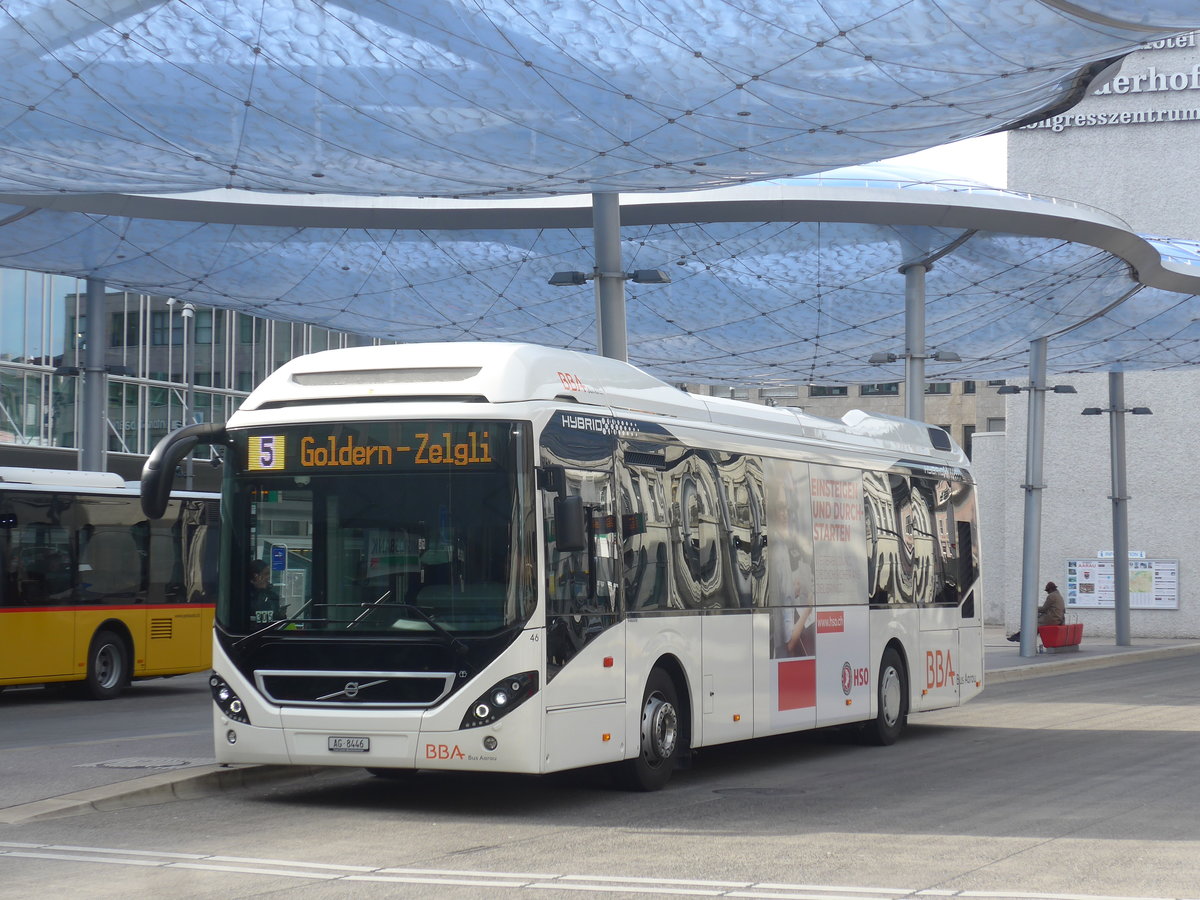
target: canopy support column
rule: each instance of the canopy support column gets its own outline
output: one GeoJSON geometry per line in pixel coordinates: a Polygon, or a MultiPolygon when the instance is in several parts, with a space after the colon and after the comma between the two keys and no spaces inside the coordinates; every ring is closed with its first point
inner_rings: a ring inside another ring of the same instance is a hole
{"type": "Polygon", "coordinates": [[[905,277],[905,414],[907,418],[924,422],[925,414],[925,287],[926,265],[915,263],[909,265],[902,270],[905,277]]]}
{"type": "Polygon", "coordinates": [[[592,194],[594,240],[596,257],[595,286],[597,333],[597,347],[600,355],[624,361],[628,359],[626,311],[623,267],[621,262],[620,209],[620,194],[607,192],[592,194]]]}
{"type": "Polygon", "coordinates": [[[1026,451],[1025,498],[1024,507],[1020,636],[1020,657],[1032,657],[1036,655],[1040,549],[1041,545],[1041,513],[1043,482],[1043,464],[1047,351],[1047,338],[1040,338],[1030,342],[1030,377],[1026,451]]]}
{"type": "Polygon", "coordinates": [[[1128,521],[1126,467],[1124,384],[1122,372],[1110,372],[1108,376],[1110,413],[1110,448],[1113,551],[1115,602],[1115,633],[1117,646],[1131,646],[1128,521]]]}
{"type": "Polygon", "coordinates": [[[83,373],[80,466],[85,471],[104,471],[106,466],[105,451],[106,444],[107,376],[105,365],[105,281],[88,277],[86,281],[86,314],[85,349],[83,373]]]}
{"type": "MultiPolygon", "coordinates": [[[[195,407],[195,372],[194,317],[195,312],[193,304],[187,302],[182,306],[181,315],[183,322],[182,372],[185,384],[182,425],[187,426],[197,422],[195,407]]],[[[190,491],[194,489],[194,453],[189,453],[184,464],[185,488],[190,491]]]]}

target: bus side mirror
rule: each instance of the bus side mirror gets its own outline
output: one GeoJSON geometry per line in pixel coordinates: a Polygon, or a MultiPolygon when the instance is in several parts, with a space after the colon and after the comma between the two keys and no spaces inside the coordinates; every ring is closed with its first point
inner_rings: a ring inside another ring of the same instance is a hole
{"type": "Polygon", "coordinates": [[[165,436],[155,447],[144,465],[141,478],[141,507],[148,519],[160,519],[164,513],[169,500],[177,464],[199,444],[218,444],[227,442],[227,434],[223,423],[198,423],[178,429],[165,436]]]}
{"type": "Polygon", "coordinates": [[[588,545],[586,522],[586,514],[582,498],[577,495],[555,497],[554,503],[555,529],[555,547],[558,552],[563,553],[575,552],[587,549],[588,545]]]}

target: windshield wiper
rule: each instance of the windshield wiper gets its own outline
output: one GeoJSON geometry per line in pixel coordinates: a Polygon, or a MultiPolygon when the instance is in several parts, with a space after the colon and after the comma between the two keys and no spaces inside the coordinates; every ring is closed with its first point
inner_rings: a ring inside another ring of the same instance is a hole
{"type": "MultiPolygon", "coordinates": [[[[433,616],[420,608],[408,602],[397,604],[400,608],[411,611],[438,633],[454,651],[460,654],[465,654],[468,650],[467,645],[441,624],[435,620],[433,616]]],[[[372,603],[366,605],[363,610],[354,620],[347,624],[346,628],[350,629],[365,617],[382,602],[389,597],[393,592],[389,589],[372,603]]]]}
{"type": "Polygon", "coordinates": [[[361,613],[354,619],[345,626],[348,631],[350,629],[365,617],[368,613],[391,595],[392,593],[390,588],[370,604],[365,604],[361,613]]]}
{"type": "Polygon", "coordinates": [[[445,638],[448,645],[456,652],[460,654],[467,654],[468,646],[460,639],[434,619],[432,615],[410,603],[403,603],[403,607],[414,612],[424,621],[445,638]]]}
{"type": "Polygon", "coordinates": [[[288,624],[299,622],[304,613],[313,605],[315,598],[307,603],[294,615],[281,619],[272,621],[263,627],[249,634],[244,636],[233,643],[232,647],[236,648],[246,641],[288,624]]]}

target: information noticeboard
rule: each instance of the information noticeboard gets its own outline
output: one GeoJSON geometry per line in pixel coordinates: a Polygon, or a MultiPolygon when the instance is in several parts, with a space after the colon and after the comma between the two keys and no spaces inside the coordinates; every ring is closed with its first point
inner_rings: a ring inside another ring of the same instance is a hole
{"type": "MultiPolygon", "coordinates": [[[[1134,558],[1129,560],[1129,573],[1130,609],[1178,609],[1178,560],[1134,558]]],[[[1113,559],[1092,558],[1067,560],[1065,588],[1062,592],[1068,608],[1113,608],[1115,604],[1115,569],[1113,559]]]]}

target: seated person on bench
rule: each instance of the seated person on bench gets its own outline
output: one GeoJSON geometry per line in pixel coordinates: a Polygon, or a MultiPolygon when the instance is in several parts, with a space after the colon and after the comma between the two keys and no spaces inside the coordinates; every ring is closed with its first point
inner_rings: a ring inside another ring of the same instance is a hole
{"type": "MultiPolygon", "coordinates": [[[[1046,584],[1045,589],[1047,596],[1044,602],[1038,609],[1037,625],[1063,625],[1065,621],[1065,602],[1055,583],[1051,581],[1046,584]]],[[[1009,641],[1016,642],[1020,641],[1020,631],[1008,636],[1009,641]]]]}

